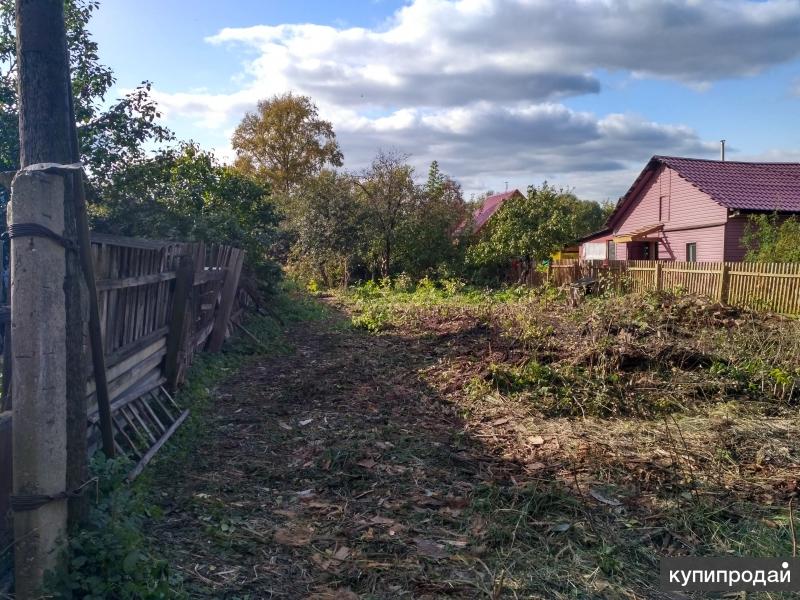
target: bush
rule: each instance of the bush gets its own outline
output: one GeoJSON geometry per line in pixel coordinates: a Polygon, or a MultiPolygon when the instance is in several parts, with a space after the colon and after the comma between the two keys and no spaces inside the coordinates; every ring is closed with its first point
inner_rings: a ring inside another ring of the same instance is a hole
{"type": "Polygon", "coordinates": [[[187,597],[180,591],[181,578],[170,572],[168,564],[151,553],[142,530],[145,520],[154,514],[155,508],[146,503],[141,493],[124,480],[132,464],[126,457],[110,460],[99,452],[90,463],[91,471],[98,481],[97,499],[90,508],[87,523],[70,534],[67,550],[66,568],[49,574],[45,585],[51,591],[49,597],[67,600],[75,598],[86,600],[114,598],[124,600],[149,600],[187,597]]]}

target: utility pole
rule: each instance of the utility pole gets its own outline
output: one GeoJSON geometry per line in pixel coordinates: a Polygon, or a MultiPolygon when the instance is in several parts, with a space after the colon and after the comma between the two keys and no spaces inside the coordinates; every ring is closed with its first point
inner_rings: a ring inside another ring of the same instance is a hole
{"type": "Polygon", "coordinates": [[[16,0],[16,11],[19,94],[20,172],[14,180],[10,205],[12,338],[13,469],[14,473],[12,505],[14,512],[16,595],[17,599],[39,598],[44,571],[56,567],[66,530],[68,512],[66,492],[77,488],[86,480],[86,387],[83,285],[80,259],[75,249],[76,229],[73,174],[28,171],[24,168],[41,163],[69,164],[75,161],[72,140],[71,90],[63,0],[16,0]]]}

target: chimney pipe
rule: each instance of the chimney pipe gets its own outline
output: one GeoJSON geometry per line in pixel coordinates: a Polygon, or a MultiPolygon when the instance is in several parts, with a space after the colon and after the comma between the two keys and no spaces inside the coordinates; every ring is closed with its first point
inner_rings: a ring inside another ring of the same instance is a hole
{"type": "Polygon", "coordinates": [[[720,140],[721,148],[721,161],[725,161],[725,145],[726,141],[727,140],[724,139],[720,140]]]}

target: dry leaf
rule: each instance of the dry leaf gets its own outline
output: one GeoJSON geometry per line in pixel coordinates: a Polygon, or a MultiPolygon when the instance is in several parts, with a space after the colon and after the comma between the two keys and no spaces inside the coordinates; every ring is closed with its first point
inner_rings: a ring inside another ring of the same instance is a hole
{"type": "Polygon", "coordinates": [[[545,468],[547,466],[543,463],[539,462],[535,462],[533,463],[528,463],[526,466],[527,469],[531,471],[535,471],[540,470],[545,468]]]}
{"type": "Polygon", "coordinates": [[[449,555],[444,546],[435,542],[434,541],[422,538],[415,538],[414,541],[417,548],[417,552],[421,555],[436,559],[440,559],[447,558],[449,555]]]}
{"type": "Polygon", "coordinates": [[[528,442],[533,445],[539,446],[544,444],[544,440],[543,437],[536,435],[538,436],[531,436],[528,438],[528,442]]]}
{"type": "Polygon", "coordinates": [[[501,417],[491,422],[491,425],[496,426],[498,426],[506,423],[510,421],[510,417],[501,417]]]}
{"type": "Polygon", "coordinates": [[[394,520],[384,517],[378,516],[374,516],[371,520],[372,523],[380,525],[386,525],[390,526],[395,524],[394,520]]]}
{"type": "Polygon", "coordinates": [[[351,551],[347,546],[340,546],[336,551],[333,556],[334,559],[340,561],[346,560],[351,553],[351,551]]]}
{"type": "Polygon", "coordinates": [[[344,588],[334,589],[326,587],[325,588],[321,588],[314,592],[310,595],[305,597],[305,600],[359,600],[359,596],[348,588],[344,588]]]}
{"type": "Polygon", "coordinates": [[[300,427],[301,426],[305,426],[309,424],[315,420],[312,418],[310,418],[299,422],[300,427]]]}
{"type": "Polygon", "coordinates": [[[278,425],[283,429],[289,431],[293,430],[293,427],[287,423],[279,420],[278,425]]]}
{"type": "Polygon", "coordinates": [[[358,465],[368,469],[372,469],[377,463],[373,459],[369,458],[368,459],[364,459],[356,463],[358,465]]]}
{"type": "Polygon", "coordinates": [[[620,506],[622,503],[616,499],[610,498],[604,495],[596,489],[591,489],[589,493],[594,498],[600,502],[612,506],[620,506]]]}
{"type": "Polygon", "coordinates": [[[309,528],[303,527],[300,527],[292,529],[281,528],[276,530],[273,538],[275,542],[280,544],[295,547],[301,547],[309,544],[313,536],[313,532],[309,528]]]}

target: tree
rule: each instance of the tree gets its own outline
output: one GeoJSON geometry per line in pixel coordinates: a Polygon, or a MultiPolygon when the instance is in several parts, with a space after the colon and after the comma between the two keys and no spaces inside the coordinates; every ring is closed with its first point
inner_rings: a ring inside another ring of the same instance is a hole
{"type": "Polygon", "coordinates": [[[386,277],[391,273],[394,247],[400,228],[405,218],[414,208],[418,199],[418,193],[413,181],[413,168],[406,163],[408,155],[380,151],[370,166],[356,181],[361,191],[373,229],[373,253],[378,257],[378,266],[381,276],[386,277]]]}
{"type": "Polygon", "coordinates": [[[368,221],[365,206],[358,201],[353,177],[324,169],[319,175],[307,181],[300,191],[299,203],[303,208],[302,213],[296,221],[296,240],[293,249],[293,261],[298,269],[310,268],[325,287],[329,287],[338,282],[346,286],[355,263],[363,259],[366,250],[367,240],[365,225],[368,221]]]}
{"type": "Polygon", "coordinates": [[[278,193],[287,196],[296,185],[318,173],[326,165],[341,166],[343,157],[335,137],[331,123],[320,118],[317,107],[309,97],[288,93],[260,101],[255,112],[247,113],[233,134],[232,145],[237,154],[236,166],[245,172],[255,174],[266,179],[278,193]]]}
{"type": "Polygon", "coordinates": [[[545,183],[540,187],[529,186],[526,196],[512,198],[506,201],[481,232],[477,241],[468,250],[468,260],[474,267],[506,269],[514,259],[521,261],[523,266],[520,277],[524,278],[535,264],[546,259],[555,251],[574,239],[575,221],[574,205],[575,197],[571,193],[557,189],[545,183]]]}
{"type": "Polygon", "coordinates": [[[460,268],[464,245],[458,243],[457,228],[468,217],[469,212],[463,197],[460,185],[454,180],[441,172],[437,161],[433,161],[430,167],[427,181],[418,189],[416,201],[399,227],[397,249],[397,262],[402,270],[412,275],[419,277],[440,267],[450,270],[460,268]]]}
{"type": "Polygon", "coordinates": [[[742,241],[743,245],[747,249],[746,260],[754,262],[800,262],[800,220],[796,217],[783,218],[777,214],[763,215],[752,215],[748,221],[742,241]]]}
{"type": "MultiPolygon", "coordinates": [[[[160,115],[154,102],[149,96],[150,84],[145,82],[135,90],[103,110],[105,95],[114,83],[113,71],[99,62],[97,43],[92,38],[87,28],[93,12],[100,6],[98,0],[65,0],[65,14],[75,115],[82,158],[92,176],[102,179],[114,168],[141,156],[143,143],[147,141],[163,142],[171,138],[171,132],[156,121],[160,115]]],[[[19,165],[17,77],[18,69],[16,58],[15,0],[0,0],[0,170],[16,170],[19,165]]]]}
{"type": "Polygon", "coordinates": [[[246,250],[246,263],[264,284],[270,285],[277,281],[279,269],[272,259],[271,250],[276,238],[279,219],[267,187],[260,181],[231,167],[220,165],[212,153],[204,152],[194,143],[183,143],[179,147],[162,150],[153,157],[139,160],[125,168],[116,170],[105,187],[103,204],[93,205],[95,230],[121,235],[230,244],[246,250]]]}

